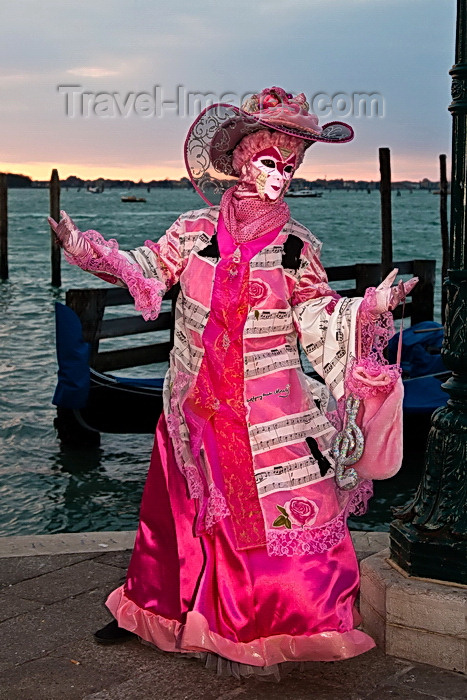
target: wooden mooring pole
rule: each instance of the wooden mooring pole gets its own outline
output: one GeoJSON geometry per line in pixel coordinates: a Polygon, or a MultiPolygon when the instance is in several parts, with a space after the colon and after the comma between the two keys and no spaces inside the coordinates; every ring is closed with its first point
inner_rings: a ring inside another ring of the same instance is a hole
{"type": "MultiPolygon", "coordinates": [[[[58,222],[60,218],[60,183],[57,169],[53,169],[51,176],[49,189],[50,215],[54,220],[58,222]]],[[[54,233],[51,229],[51,285],[57,287],[61,286],[61,250],[54,233]]]]}
{"type": "Polygon", "coordinates": [[[7,194],[7,178],[6,174],[2,173],[0,175],[0,280],[7,280],[9,275],[8,264],[8,223],[7,194]]]}
{"type": "Polygon", "coordinates": [[[380,181],[381,210],[382,238],[381,271],[383,280],[393,268],[392,218],[391,185],[390,148],[379,148],[380,181]]]}
{"type": "Polygon", "coordinates": [[[447,297],[447,289],[444,283],[448,273],[449,261],[449,238],[448,227],[447,206],[448,184],[446,170],[446,155],[443,154],[439,156],[440,166],[440,219],[441,231],[442,253],[442,301],[441,305],[442,323],[444,324],[445,320],[447,297]]]}

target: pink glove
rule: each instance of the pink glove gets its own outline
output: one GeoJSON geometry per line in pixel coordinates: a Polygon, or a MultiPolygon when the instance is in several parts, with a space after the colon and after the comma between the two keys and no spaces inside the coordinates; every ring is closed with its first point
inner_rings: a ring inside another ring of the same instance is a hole
{"type": "Polygon", "coordinates": [[[90,230],[82,233],[65,211],[61,211],[62,217],[58,223],[52,218],[48,218],[49,223],[65,253],[65,257],[69,262],[112,283],[124,283],[135,300],[135,308],[140,311],[145,320],[155,320],[160,312],[162,298],[166,291],[165,285],[156,277],[146,278],[140,266],[134,262],[130,261],[124,251],[120,251],[116,240],[111,239],[107,242],[98,231],[90,230]]]}
{"type": "Polygon", "coordinates": [[[48,221],[57,238],[60,245],[69,254],[76,258],[86,258],[94,252],[92,247],[86,237],[77,227],[71,218],[65,211],[61,210],[61,218],[58,223],[49,216],[48,221]]]}
{"type": "Polygon", "coordinates": [[[377,317],[383,313],[395,309],[398,304],[402,302],[419,281],[417,276],[404,283],[401,279],[396,286],[392,286],[395,279],[398,273],[398,268],[395,268],[374,291],[373,298],[368,310],[372,317],[377,317]]]}

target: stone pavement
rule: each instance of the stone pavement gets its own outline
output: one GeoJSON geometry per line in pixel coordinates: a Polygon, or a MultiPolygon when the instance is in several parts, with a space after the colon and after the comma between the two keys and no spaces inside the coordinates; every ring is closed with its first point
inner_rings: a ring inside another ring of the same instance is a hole
{"type": "MultiPolygon", "coordinates": [[[[100,646],[93,641],[91,632],[109,622],[110,615],[103,606],[107,593],[123,581],[130,554],[134,533],[88,533],[82,534],[0,538],[0,699],[12,700],[142,700],[163,698],[167,700],[292,700],[384,700],[389,699],[426,700],[430,699],[458,700],[467,698],[467,676],[385,656],[380,650],[373,650],[357,658],[334,663],[313,663],[304,671],[294,671],[280,683],[248,679],[220,678],[204,668],[198,661],[156,651],[134,640],[114,646],[100,646]]],[[[357,551],[361,558],[387,547],[387,535],[380,533],[353,533],[357,551]]]]}

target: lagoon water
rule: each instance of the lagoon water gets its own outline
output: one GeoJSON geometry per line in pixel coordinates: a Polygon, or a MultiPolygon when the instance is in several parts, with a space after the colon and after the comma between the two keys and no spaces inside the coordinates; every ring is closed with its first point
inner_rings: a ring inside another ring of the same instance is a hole
{"type": "MultiPolygon", "coordinates": [[[[51,404],[56,378],[54,335],[54,302],[65,300],[65,291],[69,288],[106,286],[104,282],[62,262],[62,288],[58,290],[50,286],[50,234],[46,219],[48,211],[48,191],[12,189],[9,193],[9,251],[10,279],[0,285],[0,535],[48,533],[130,529],[136,527],[139,503],[148,466],[152,442],[151,435],[103,435],[100,448],[81,452],[61,449],[53,427],[55,409],[51,404]]],[[[378,192],[324,192],[322,199],[288,200],[293,216],[310,228],[323,243],[322,259],[325,266],[363,262],[378,262],[380,255],[380,209],[378,192]]],[[[106,237],[117,237],[122,248],[131,248],[149,238],[156,241],[181,212],[204,206],[199,197],[192,191],[154,190],[145,195],[147,204],[125,204],[120,202],[121,191],[115,189],[96,195],[72,189],[62,192],[61,205],[75,220],[82,230],[97,229],[106,237]]],[[[441,251],[439,217],[439,198],[425,191],[403,192],[401,197],[393,196],[394,260],[437,259],[436,315],[439,321],[441,251]]],[[[353,521],[351,526],[367,529],[386,529],[390,518],[389,506],[405,502],[417,483],[412,474],[403,482],[391,480],[380,485],[376,504],[365,518],[353,521]]],[[[157,370],[150,366],[138,372],[149,374],[157,370]]]]}

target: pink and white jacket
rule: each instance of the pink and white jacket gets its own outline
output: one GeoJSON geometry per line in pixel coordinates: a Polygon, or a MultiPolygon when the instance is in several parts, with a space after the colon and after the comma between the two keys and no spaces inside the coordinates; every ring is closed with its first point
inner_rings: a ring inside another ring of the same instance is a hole
{"type": "Polygon", "coordinates": [[[336,488],[331,444],[338,426],[337,403],[344,395],[346,369],[354,356],[360,298],[342,298],[329,287],[320,259],[320,243],[305,227],[292,219],[280,230],[237,248],[219,218],[219,207],[210,207],[182,214],[161,239],[127,252],[119,251],[115,241],[107,243],[94,232],[86,232],[97,253],[91,262],[68,260],[110,280],[126,283],[145,319],[157,317],[163,293],[179,281],[180,285],[175,318],[175,340],[164,388],[164,410],[178,465],[186,478],[191,497],[199,500],[198,533],[209,531],[219,519],[231,515],[239,550],[266,545],[271,555],[292,555],[325,551],[344,536],[346,514],[360,510],[371,492],[365,480],[349,493],[336,488]],[[301,369],[297,339],[316,372],[325,380],[324,385],[311,379],[301,369]],[[289,238],[296,243],[297,266],[283,267],[284,246],[289,238]],[[214,448],[223,467],[224,483],[214,483],[210,467],[214,448]]]}

